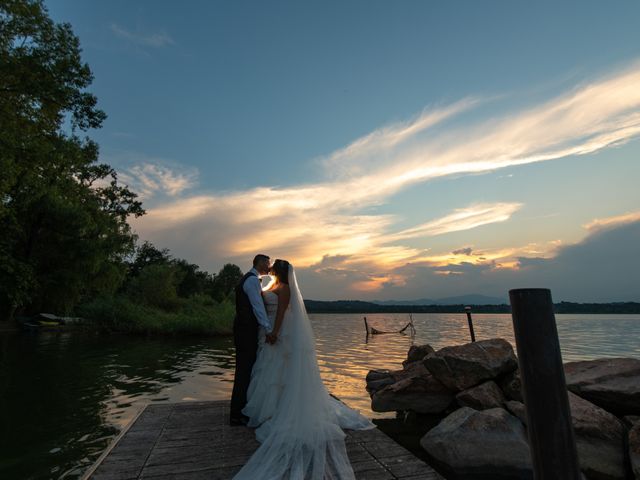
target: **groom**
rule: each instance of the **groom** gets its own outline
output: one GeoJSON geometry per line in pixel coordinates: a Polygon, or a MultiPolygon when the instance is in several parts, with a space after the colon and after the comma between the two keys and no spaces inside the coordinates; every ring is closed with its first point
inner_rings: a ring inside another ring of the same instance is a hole
{"type": "Polygon", "coordinates": [[[261,276],[268,274],[270,266],[270,259],[267,255],[257,254],[253,261],[253,268],[244,275],[235,289],[236,311],[233,328],[236,357],[235,375],[231,401],[230,425],[247,425],[248,419],[241,411],[247,403],[247,391],[249,386],[252,369],[256,359],[258,344],[258,324],[262,325],[267,332],[271,332],[271,327],[262,298],[261,276]]]}

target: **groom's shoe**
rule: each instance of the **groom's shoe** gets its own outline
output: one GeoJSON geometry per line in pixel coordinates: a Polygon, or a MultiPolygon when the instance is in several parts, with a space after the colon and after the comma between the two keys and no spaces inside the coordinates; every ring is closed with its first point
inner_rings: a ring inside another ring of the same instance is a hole
{"type": "Polygon", "coordinates": [[[242,415],[240,416],[231,416],[230,419],[230,425],[233,426],[245,426],[247,425],[249,421],[249,417],[245,416],[246,415],[242,415]]]}

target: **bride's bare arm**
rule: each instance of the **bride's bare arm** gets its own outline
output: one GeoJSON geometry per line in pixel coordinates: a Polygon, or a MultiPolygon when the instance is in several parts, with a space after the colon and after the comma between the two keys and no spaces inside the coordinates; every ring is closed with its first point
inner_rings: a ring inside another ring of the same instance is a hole
{"type": "Polygon", "coordinates": [[[280,292],[278,292],[278,304],[275,323],[272,333],[277,336],[280,330],[284,316],[286,310],[289,304],[290,298],[290,290],[289,285],[283,284],[281,288],[280,292]]]}

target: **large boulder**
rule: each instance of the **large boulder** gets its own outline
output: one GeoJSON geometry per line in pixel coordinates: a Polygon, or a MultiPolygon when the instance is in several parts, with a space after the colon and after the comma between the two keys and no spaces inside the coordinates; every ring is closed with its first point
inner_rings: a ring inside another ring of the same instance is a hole
{"type": "Polygon", "coordinates": [[[631,466],[635,479],[638,480],[640,479],[640,421],[631,428],[628,434],[628,441],[629,455],[631,466]]]}
{"type": "Polygon", "coordinates": [[[403,367],[414,362],[422,361],[426,356],[435,352],[435,350],[428,344],[423,345],[412,345],[409,350],[407,355],[407,359],[403,363],[403,367]]]}
{"type": "Polygon", "coordinates": [[[524,428],[521,422],[502,408],[497,408],[479,411],[466,407],[462,407],[454,412],[432,429],[421,439],[420,444],[434,461],[457,478],[533,478],[531,459],[524,428]]]}
{"type": "MultiPolygon", "coordinates": [[[[590,480],[610,479],[625,479],[625,427],[616,416],[572,393],[568,392],[571,413],[579,461],[581,469],[590,480]]],[[[510,401],[505,403],[506,407],[526,425],[527,421],[525,407],[521,402],[510,401]]]]}
{"type": "Polygon", "coordinates": [[[526,412],[524,405],[522,402],[514,400],[505,401],[504,405],[509,412],[516,417],[526,426],[527,423],[526,412]]]}
{"type": "Polygon", "coordinates": [[[391,371],[387,370],[370,370],[366,377],[366,389],[370,394],[396,382],[393,376],[391,371]]]}
{"type": "Polygon", "coordinates": [[[486,380],[493,379],[501,375],[517,369],[517,361],[512,347],[509,342],[503,339],[498,338],[469,343],[463,345],[446,347],[426,357],[424,363],[428,370],[441,382],[449,388],[458,391],[466,390],[486,380]]]}
{"type": "Polygon", "coordinates": [[[385,387],[393,384],[401,380],[405,379],[431,375],[422,362],[413,362],[406,365],[403,369],[394,371],[386,370],[370,370],[366,377],[367,390],[371,395],[377,391],[385,387]]]}
{"type": "Polygon", "coordinates": [[[519,369],[517,369],[507,374],[500,380],[499,384],[506,397],[511,400],[522,402],[523,400],[521,380],[520,378],[519,369]]]}
{"type": "Polygon", "coordinates": [[[421,361],[417,361],[406,364],[401,370],[396,370],[392,372],[393,378],[397,381],[408,378],[413,378],[423,376],[430,376],[430,373],[421,361]]]}
{"type": "Polygon", "coordinates": [[[569,400],[579,460],[581,469],[589,479],[625,479],[625,429],[621,421],[615,416],[569,391],[569,400]]]}
{"type": "Polygon", "coordinates": [[[640,415],[640,360],[632,358],[604,358],[590,361],[570,362],[564,365],[566,382],[569,390],[589,401],[617,415],[640,415]]]}
{"type": "Polygon", "coordinates": [[[431,375],[418,376],[406,378],[373,393],[371,410],[378,412],[399,411],[406,410],[428,414],[437,414],[443,412],[451,403],[454,397],[452,392],[431,375]]]}
{"type": "Polygon", "coordinates": [[[461,392],[456,395],[456,399],[459,405],[473,408],[477,410],[486,410],[486,409],[502,407],[505,400],[503,393],[495,382],[490,380],[481,384],[461,392]]]}

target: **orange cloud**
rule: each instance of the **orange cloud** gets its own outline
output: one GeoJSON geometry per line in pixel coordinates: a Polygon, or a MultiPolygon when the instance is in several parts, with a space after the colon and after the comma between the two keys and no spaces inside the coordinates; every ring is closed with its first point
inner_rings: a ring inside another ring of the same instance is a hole
{"type": "Polygon", "coordinates": [[[604,218],[595,219],[583,226],[590,231],[595,231],[615,227],[626,224],[639,221],[640,219],[640,211],[636,212],[631,212],[615,216],[608,217],[604,218]]]}

